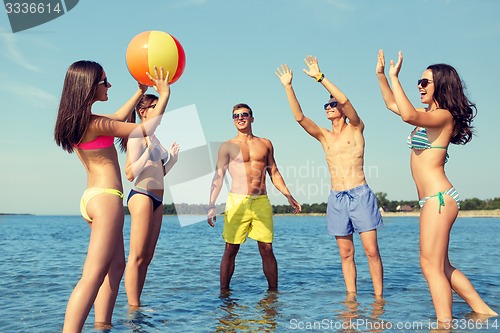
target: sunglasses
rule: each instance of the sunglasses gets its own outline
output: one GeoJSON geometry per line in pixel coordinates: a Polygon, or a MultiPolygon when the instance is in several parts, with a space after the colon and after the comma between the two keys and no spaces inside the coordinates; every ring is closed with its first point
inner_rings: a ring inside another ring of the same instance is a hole
{"type": "Polygon", "coordinates": [[[243,113],[233,113],[232,116],[233,120],[239,119],[241,115],[242,118],[248,118],[250,117],[250,113],[246,112],[241,112],[243,113]]]}
{"type": "Polygon", "coordinates": [[[105,87],[108,87],[108,81],[106,76],[103,80],[98,82],[98,86],[100,84],[104,84],[105,87]]]}
{"type": "Polygon", "coordinates": [[[324,109],[327,110],[327,107],[330,106],[332,108],[336,107],[338,104],[338,102],[337,101],[333,101],[333,102],[328,103],[324,105],[324,109]]]}
{"type": "Polygon", "coordinates": [[[425,78],[424,79],[420,79],[416,82],[419,83],[416,85],[420,85],[422,88],[426,88],[427,87],[429,83],[433,82],[434,81],[425,78]]]}

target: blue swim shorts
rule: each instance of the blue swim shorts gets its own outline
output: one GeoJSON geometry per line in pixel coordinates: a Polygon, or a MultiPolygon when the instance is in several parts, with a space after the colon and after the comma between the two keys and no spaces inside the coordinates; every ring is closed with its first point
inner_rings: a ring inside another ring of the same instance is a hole
{"type": "Polygon", "coordinates": [[[375,195],[368,185],[364,184],[348,190],[342,191],[337,191],[331,190],[328,200],[327,209],[327,218],[328,234],[336,236],[345,236],[350,235],[356,232],[360,233],[376,229],[383,225],[382,217],[380,213],[375,195]]]}

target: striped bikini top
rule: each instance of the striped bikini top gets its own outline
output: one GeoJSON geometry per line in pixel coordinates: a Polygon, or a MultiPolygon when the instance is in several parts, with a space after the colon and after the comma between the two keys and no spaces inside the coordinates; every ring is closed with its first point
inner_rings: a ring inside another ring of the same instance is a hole
{"type": "MultiPolygon", "coordinates": [[[[435,146],[431,144],[428,138],[426,128],[422,127],[416,127],[408,137],[407,142],[409,148],[418,150],[433,149],[442,149],[447,150],[447,147],[443,146],[435,146]]],[[[449,156],[447,152],[445,163],[448,159],[449,156]]]]}

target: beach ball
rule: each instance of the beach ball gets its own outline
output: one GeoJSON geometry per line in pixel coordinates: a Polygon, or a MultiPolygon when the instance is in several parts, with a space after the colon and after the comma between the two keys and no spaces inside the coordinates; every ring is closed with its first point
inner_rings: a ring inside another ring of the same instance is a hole
{"type": "Polygon", "coordinates": [[[185,66],[185,53],[183,47],[175,37],[165,32],[159,31],[145,31],[137,35],[129,42],[126,53],[126,61],[129,72],[137,81],[151,87],[153,83],[146,74],[147,71],[154,77],[154,65],[159,69],[163,66],[164,72],[169,71],[169,84],[176,82],[183,73],[185,66]]]}

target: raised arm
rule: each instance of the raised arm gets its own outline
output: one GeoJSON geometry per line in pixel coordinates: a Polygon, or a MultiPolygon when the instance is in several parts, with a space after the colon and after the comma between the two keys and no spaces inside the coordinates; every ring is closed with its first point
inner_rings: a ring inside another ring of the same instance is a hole
{"type": "Polygon", "coordinates": [[[274,157],[274,149],[272,143],[267,139],[268,150],[267,161],[267,171],[270,177],[273,184],[287,199],[289,203],[294,209],[294,214],[301,212],[301,206],[293,197],[286,185],[276,164],[274,157]]]}
{"type": "Polygon", "coordinates": [[[400,115],[393,93],[390,87],[389,83],[385,74],[385,59],[384,55],[383,50],[379,50],[378,55],[378,60],[376,68],[376,72],[379,84],[380,89],[385,103],[387,108],[392,111],[398,115],[400,115]]]}
{"type": "Polygon", "coordinates": [[[223,183],[225,174],[227,170],[229,163],[229,144],[226,142],[221,145],[218,152],[218,157],[210,191],[210,196],[207,214],[207,221],[210,226],[214,227],[214,223],[216,222],[216,213],[215,204],[216,200],[219,195],[222,188],[223,183]]]}
{"type": "Polygon", "coordinates": [[[161,116],[164,113],[171,93],[170,86],[168,83],[169,74],[168,70],[165,74],[163,67],[159,71],[156,66],[154,67],[155,73],[154,77],[149,73],[147,73],[148,76],[154,84],[153,87],[159,95],[159,97],[155,107],[154,108],[151,113],[151,117],[161,116]]]}
{"type": "Polygon", "coordinates": [[[452,114],[448,111],[443,109],[437,109],[432,112],[423,112],[416,109],[412,104],[406,95],[399,80],[399,73],[402,67],[403,59],[402,52],[399,51],[398,56],[398,60],[396,64],[391,59],[390,64],[389,76],[391,81],[394,96],[401,118],[406,122],[412,125],[432,128],[433,127],[441,127],[453,120],[452,114]]]}
{"type": "Polygon", "coordinates": [[[296,97],[292,84],[293,73],[291,69],[285,64],[277,68],[276,75],[280,80],[284,87],[292,113],[296,121],[303,127],[306,132],[321,142],[323,139],[323,135],[320,127],[309,118],[304,115],[302,111],[301,107],[296,97]]]}
{"type": "Polygon", "coordinates": [[[321,83],[327,90],[337,101],[341,107],[344,113],[349,120],[350,124],[357,127],[364,127],[363,123],[350,101],[342,91],[334,84],[327,78],[324,75],[320,70],[317,58],[310,55],[303,60],[308,68],[303,71],[309,76],[315,79],[316,81],[321,83]]]}
{"type": "Polygon", "coordinates": [[[146,133],[146,135],[151,136],[154,132],[156,128],[159,124],[164,113],[171,93],[170,89],[170,85],[168,83],[169,73],[168,71],[165,73],[163,68],[158,69],[155,65],[154,70],[155,70],[154,77],[148,73],[147,74],[148,76],[154,84],[153,87],[159,95],[156,105],[153,109],[149,115],[151,119],[143,123],[143,129],[146,133]]]}
{"type": "MultiPolygon", "coordinates": [[[[160,124],[161,116],[165,111],[170,95],[170,87],[168,83],[168,71],[165,75],[161,67],[159,72],[155,66],[155,78],[148,73],[148,75],[154,83],[154,89],[158,92],[159,96],[156,106],[151,112],[151,119],[140,124],[128,123],[122,121],[118,121],[107,116],[93,115],[93,120],[90,125],[97,135],[110,135],[122,138],[141,138],[145,136],[151,136],[156,128],[160,124]]],[[[134,105],[140,100],[140,95],[134,105]]]]}
{"type": "Polygon", "coordinates": [[[137,104],[140,100],[143,95],[147,90],[149,86],[138,83],[138,89],[130,99],[113,114],[109,115],[101,115],[111,119],[119,121],[124,121],[128,119],[130,115],[134,110],[137,104]]]}

